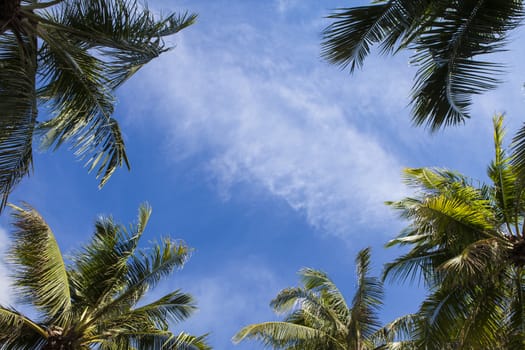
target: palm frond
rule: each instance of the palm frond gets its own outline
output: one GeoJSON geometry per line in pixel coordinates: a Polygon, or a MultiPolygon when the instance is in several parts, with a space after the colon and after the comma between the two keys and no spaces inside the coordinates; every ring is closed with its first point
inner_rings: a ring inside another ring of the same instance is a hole
{"type": "Polygon", "coordinates": [[[163,41],[163,37],[174,34],[189,26],[195,22],[197,16],[193,14],[178,14],[172,13],[163,18],[157,18],[146,8],[140,7],[136,1],[127,1],[123,0],[109,1],[100,0],[87,2],[78,0],[66,3],[62,10],[51,17],[50,21],[58,31],[92,49],[97,50],[106,63],[105,67],[111,89],[115,89],[119,86],[145,64],[162,53],[169,50],[163,41]]]}
{"type": "Polygon", "coordinates": [[[284,322],[264,322],[247,326],[241,329],[232,339],[234,343],[238,343],[246,339],[252,339],[260,341],[265,346],[272,347],[278,349],[285,349],[294,346],[300,346],[308,349],[308,344],[318,344],[322,341],[325,345],[333,342],[335,349],[344,349],[343,344],[338,344],[336,340],[331,338],[330,335],[324,333],[316,329],[310,327],[284,322]]]}
{"type": "Polygon", "coordinates": [[[41,49],[40,69],[43,85],[39,90],[39,95],[43,99],[47,100],[50,107],[56,114],[52,119],[41,124],[38,131],[44,135],[41,145],[45,149],[52,147],[58,147],[66,141],[70,141],[75,149],[75,154],[82,159],[91,154],[86,163],[92,171],[98,165],[97,178],[101,177],[100,186],[104,185],[116,168],[125,164],[129,168],[123,140],[117,122],[111,117],[114,109],[114,97],[109,86],[108,77],[104,75],[104,62],[90,54],[88,48],[84,48],[69,40],[49,26],[41,25],[38,32],[45,42],[41,49]]]}
{"type": "Polygon", "coordinates": [[[170,322],[174,322],[178,323],[188,318],[196,309],[193,298],[192,296],[186,293],[182,293],[179,289],[162,297],[155,301],[143,306],[133,309],[128,312],[121,315],[116,319],[111,320],[110,322],[119,324],[122,320],[124,324],[128,324],[140,319],[149,320],[156,328],[163,329],[167,329],[170,322]]]}
{"type": "Polygon", "coordinates": [[[15,309],[6,307],[0,306],[0,345],[2,349],[8,349],[15,348],[24,349],[29,347],[29,344],[36,345],[41,340],[46,338],[46,333],[45,328],[24,316],[15,309]]]}
{"type": "Polygon", "coordinates": [[[72,278],[78,286],[79,292],[82,296],[82,302],[92,307],[99,307],[112,300],[124,287],[127,282],[128,264],[130,259],[136,252],[139,241],[145,230],[151,214],[151,206],[144,204],[139,207],[137,223],[129,226],[129,230],[122,225],[117,223],[110,217],[100,217],[95,223],[95,231],[92,241],[81,250],[73,259],[75,264],[71,272],[72,278]]]}
{"type": "Polygon", "coordinates": [[[494,88],[501,81],[496,77],[504,70],[502,65],[478,59],[479,56],[489,54],[503,50],[509,32],[521,24],[524,14],[522,1],[477,0],[473,1],[433,1],[387,0],[375,2],[371,5],[338,10],[335,14],[329,16],[334,22],[324,30],[323,54],[329,61],[344,67],[350,65],[351,71],[360,66],[374,44],[381,44],[383,52],[391,52],[406,48],[415,51],[411,62],[418,67],[412,92],[412,117],[416,125],[427,125],[433,132],[445,126],[460,124],[469,118],[468,111],[472,96],[494,88]]]}
{"type": "Polygon", "coordinates": [[[506,228],[509,235],[518,235],[519,231],[520,213],[522,205],[522,200],[523,186],[518,180],[519,173],[512,164],[512,158],[506,155],[505,149],[503,147],[503,140],[505,133],[503,125],[503,115],[494,117],[494,132],[495,158],[488,168],[488,174],[494,185],[493,197],[495,202],[494,208],[499,221],[506,223],[506,228]]]}
{"type": "Polygon", "coordinates": [[[270,306],[277,312],[281,313],[290,311],[295,307],[299,308],[302,312],[305,320],[309,320],[308,325],[319,324],[329,324],[336,329],[345,329],[344,321],[349,313],[346,309],[342,314],[332,307],[331,303],[325,299],[328,294],[321,292],[316,292],[308,290],[304,288],[285,288],[279,292],[277,296],[271,301],[270,306]]]}
{"type": "Polygon", "coordinates": [[[177,336],[170,338],[164,346],[169,349],[192,350],[210,350],[213,348],[208,345],[206,341],[207,335],[199,336],[194,336],[184,332],[180,332],[177,336]]]}
{"type": "Polygon", "coordinates": [[[20,288],[20,293],[23,300],[37,307],[48,318],[58,325],[63,324],[69,320],[71,309],[71,295],[66,267],[58,245],[52,232],[42,217],[33,209],[28,206],[24,208],[13,206],[14,225],[17,229],[13,234],[13,245],[8,254],[8,261],[15,267],[14,278],[14,285],[20,288]]]}
{"type": "Polygon", "coordinates": [[[350,71],[362,67],[364,60],[374,44],[380,44],[383,53],[392,53],[397,46],[404,47],[406,39],[421,25],[415,21],[425,14],[425,10],[432,2],[427,0],[415,2],[403,0],[391,0],[389,1],[376,1],[373,5],[339,9],[327,17],[334,21],[323,32],[322,55],[331,62],[344,68],[350,65],[350,71]]]}
{"type": "Polygon", "coordinates": [[[309,268],[304,268],[299,272],[301,280],[306,290],[308,290],[323,293],[323,298],[328,304],[330,309],[332,309],[338,314],[340,319],[346,319],[348,316],[348,306],[344,297],[333,281],[329,278],[327,274],[321,271],[309,268]]]}
{"type": "Polygon", "coordinates": [[[500,82],[495,76],[501,73],[501,65],[473,58],[477,56],[501,51],[506,39],[506,34],[520,23],[523,14],[521,1],[478,1],[456,3],[449,7],[442,6],[437,16],[426,31],[420,34],[412,47],[417,52],[412,60],[420,67],[416,76],[413,92],[413,121],[418,125],[425,123],[432,130],[436,130],[443,126],[455,125],[464,121],[467,117],[472,94],[480,94],[495,87],[500,82]]]}
{"type": "Polygon", "coordinates": [[[0,197],[0,211],[5,207],[9,195],[16,184],[29,173],[32,165],[32,147],[33,131],[36,123],[37,113],[35,83],[36,61],[36,54],[30,39],[26,37],[18,37],[12,33],[3,33],[0,37],[0,197]]]}
{"type": "Polygon", "coordinates": [[[189,248],[183,243],[179,243],[166,239],[162,245],[156,245],[146,252],[144,251],[138,251],[130,257],[127,262],[125,278],[117,293],[113,294],[111,299],[107,300],[99,305],[94,311],[88,324],[93,323],[100,319],[108,318],[114,312],[126,312],[137,303],[140,298],[144,295],[146,291],[152,288],[164,277],[172,273],[175,268],[183,266],[189,256],[189,248]]]}
{"type": "Polygon", "coordinates": [[[380,328],[380,322],[378,317],[378,313],[382,305],[382,301],[384,293],[382,283],[378,278],[369,276],[370,268],[370,249],[366,248],[359,252],[356,259],[356,265],[358,282],[357,289],[354,295],[352,302],[350,314],[350,323],[351,321],[350,332],[355,332],[354,339],[362,338],[367,339],[380,328]]]}

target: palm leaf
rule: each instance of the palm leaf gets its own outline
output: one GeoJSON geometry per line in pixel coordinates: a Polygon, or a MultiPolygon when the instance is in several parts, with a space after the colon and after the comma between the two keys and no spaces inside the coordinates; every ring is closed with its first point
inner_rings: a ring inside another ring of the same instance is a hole
{"type": "Polygon", "coordinates": [[[28,206],[24,208],[13,206],[14,225],[17,229],[13,234],[13,245],[8,254],[8,260],[15,266],[14,279],[14,285],[20,288],[20,292],[24,301],[30,303],[43,312],[45,316],[55,324],[60,325],[65,323],[70,319],[71,305],[71,296],[67,271],[58,245],[52,232],[41,216],[33,209],[28,206]]]}
{"type": "Polygon", "coordinates": [[[265,346],[271,346],[275,348],[286,348],[299,345],[307,347],[309,343],[313,344],[317,344],[324,339],[323,344],[329,341],[333,343],[336,348],[344,349],[343,344],[338,344],[336,339],[332,339],[331,336],[311,327],[284,322],[264,322],[247,326],[241,329],[232,339],[235,344],[245,339],[254,339],[259,341],[265,346]]]}
{"type": "Polygon", "coordinates": [[[55,27],[66,35],[81,42],[88,47],[96,49],[106,63],[106,74],[109,78],[110,86],[113,90],[119,86],[145,64],[167,50],[162,38],[176,33],[194,23],[197,16],[193,14],[186,14],[178,15],[173,13],[164,18],[156,19],[148,9],[140,7],[136,1],[110,1],[100,0],[87,2],[78,0],[66,3],[63,9],[52,18],[55,27]]]}
{"type": "Polygon", "coordinates": [[[384,293],[381,281],[375,277],[369,276],[370,264],[370,249],[366,248],[359,252],[356,259],[358,285],[352,301],[350,316],[349,337],[352,337],[356,342],[360,342],[371,337],[380,327],[380,322],[378,317],[378,313],[382,305],[382,300],[384,293]]]}
{"type": "Polygon", "coordinates": [[[24,349],[37,344],[47,337],[45,329],[40,325],[32,321],[28,318],[24,316],[14,309],[0,306],[0,344],[2,349],[24,349]]]}
{"type": "Polygon", "coordinates": [[[131,257],[135,254],[139,241],[145,230],[151,214],[151,208],[146,203],[139,207],[137,223],[130,226],[129,230],[117,223],[110,217],[101,217],[95,224],[95,231],[92,241],[87,245],[73,258],[75,265],[71,272],[74,281],[82,298],[82,306],[99,307],[109,302],[123,289],[127,282],[128,264],[131,257]]]}
{"type": "Polygon", "coordinates": [[[0,34],[0,196],[0,212],[5,206],[9,195],[16,184],[30,172],[32,161],[32,139],[37,116],[35,82],[36,58],[32,42],[26,37],[17,37],[11,33],[0,34]]]}
{"type": "Polygon", "coordinates": [[[71,141],[77,156],[84,160],[87,155],[91,155],[86,164],[90,166],[90,171],[98,166],[97,177],[101,177],[100,187],[104,185],[116,168],[124,164],[129,168],[123,140],[117,123],[112,117],[114,106],[114,98],[108,85],[110,80],[104,74],[104,63],[90,54],[87,48],[78,46],[56,31],[51,26],[41,25],[38,32],[45,42],[42,47],[41,72],[44,84],[38,92],[41,97],[49,100],[51,110],[56,111],[56,116],[39,127],[39,131],[45,135],[42,142],[42,147],[46,149],[52,146],[59,147],[64,141],[71,141]]]}
{"type": "Polygon", "coordinates": [[[419,1],[416,5],[413,1],[399,0],[392,0],[388,1],[376,1],[373,5],[339,9],[327,18],[334,20],[323,32],[322,55],[331,62],[339,65],[343,68],[350,66],[350,71],[362,67],[365,58],[370,52],[372,44],[381,44],[383,52],[392,52],[397,44],[401,44],[414,30],[414,21],[423,15],[425,7],[429,6],[430,1],[419,1]]]}

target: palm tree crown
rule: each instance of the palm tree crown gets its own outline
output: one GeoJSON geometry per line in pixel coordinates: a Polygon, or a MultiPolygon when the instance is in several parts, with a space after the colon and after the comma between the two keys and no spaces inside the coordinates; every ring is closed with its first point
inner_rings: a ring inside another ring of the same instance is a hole
{"type": "Polygon", "coordinates": [[[129,168],[123,140],[119,127],[113,116],[115,98],[113,91],[146,63],[169,49],[163,42],[163,37],[176,33],[194,22],[196,15],[181,15],[173,14],[157,19],[145,8],[140,7],[135,0],[51,0],[46,2],[34,0],[5,0],[0,3],[0,192],[2,196],[0,210],[5,205],[9,194],[18,181],[26,175],[31,167],[32,153],[32,140],[36,133],[42,136],[41,146],[45,149],[58,146],[69,141],[77,156],[85,160],[90,170],[97,168],[97,177],[101,177],[100,186],[104,185],[116,168],[125,165],[129,168]],[[44,110],[50,119],[43,121],[38,118],[39,110],[44,110]]]}
{"type": "Polygon", "coordinates": [[[425,349],[521,349],[525,347],[525,219],[525,185],[512,162],[514,154],[508,155],[502,145],[504,133],[502,116],[494,118],[495,157],[488,169],[490,184],[478,183],[460,174],[446,170],[429,168],[405,170],[406,182],[418,190],[417,195],[389,204],[409,221],[409,226],[388,245],[408,246],[409,252],[387,265],[386,277],[400,279],[421,277],[429,289],[429,294],[408,328],[412,338],[409,343],[425,349]]]}
{"type": "Polygon", "coordinates": [[[303,285],[302,287],[283,289],[270,304],[276,312],[283,312],[288,313],[283,322],[267,322],[246,326],[233,337],[234,342],[238,342],[248,339],[257,339],[267,346],[278,349],[296,350],[300,349],[309,350],[362,350],[373,349],[375,333],[379,330],[379,322],[377,312],[382,303],[383,289],[381,282],[377,278],[369,276],[370,253],[368,249],[363,249],[356,257],[358,285],[352,302],[349,306],[337,287],[326,274],[320,271],[308,268],[303,269],[299,272],[303,285]]]}
{"type": "Polygon", "coordinates": [[[0,306],[0,349],[14,349],[43,350],[54,349],[67,350],[90,349],[209,349],[202,338],[183,333],[175,335],[168,329],[170,322],[179,322],[189,317],[195,309],[193,297],[177,289],[148,304],[139,303],[144,294],[176,269],[183,266],[189,255],[189,248],[183,243],[167,239],[146,249],[137,247],[151,213],[150,207],[142,206],[139,211],[138,222],[128,229],[109,218],[101,218],[95,224],[93,239],[71,258],[70,264],[64,260],[52,232],[40,215],[32,208],[13,207],[16,231],[12,234],[13,244],[9,251],[8,258],[13,267],[14,286],[21,302],[34,306],[37,318],[29,318],[12,307],[0,306]]]}

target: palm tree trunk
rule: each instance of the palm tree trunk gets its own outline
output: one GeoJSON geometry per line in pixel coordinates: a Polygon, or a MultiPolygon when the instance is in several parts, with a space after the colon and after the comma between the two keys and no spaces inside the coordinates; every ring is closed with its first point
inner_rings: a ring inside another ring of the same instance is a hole
{"type": "Polygon", "coordinates": [[[62,327],[52,326],[46,330],[48,335],[46,343],[42,349],[43,350],[79,350],[74,348],[74,338],[70,335],[64,335],[64,331],[62,327]]]}

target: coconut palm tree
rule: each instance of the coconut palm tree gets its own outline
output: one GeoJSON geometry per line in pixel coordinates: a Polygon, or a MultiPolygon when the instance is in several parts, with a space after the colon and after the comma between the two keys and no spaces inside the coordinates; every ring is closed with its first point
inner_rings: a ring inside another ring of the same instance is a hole
{"type": "Polygon", "coordinates": [[[52,232],[39,213],[27,206],[22,208],[13,206],[14,225],[16,229],[12,235],[12,245],[8,253],[8,260],[12,267],[15,292],[20,298],[20,302],[35,307],[30,317],[9,306],[0,306],[0,349],[63,350],[96,349],[209,349],[202,338],[183,333],[176,335],[169,330],[170,323],[183,321],[190,316],[195,309],[193,298],[180,290],[173,291],[149,303],[140,302],[146,293],[176,269],[182,267],[189,255],[190,249],[183,243],[166,239],[147,248],[140,248],[138,244],[152,211],[147,205],[139,208],[138,222],[127,229],[110,218],[100,218],[96,223],[92,240],[68,260],[64,259],[52,232]]]}
{"type": "Polygon", "coordinates": [[[373,45],[378,44],[381,53],[392,54],[404,49],[413,50],[412,62],[419,67],[415,77],[412,93],[412,116],[416,125],[426,124],[433,131],[445,126],[463,123],[469,116],[468,112],[472,95],[482,93],[497,86],[499,79],[495,76],[502,71],[502,65],[480,59],[481,56],[504,50],[509,32],[523,23],[524,13],[523,0],[377,0],[370,5],[337,9],[329,18],[333,21],[324,31],[323,54],[330,62],[353,70],[362,66],[373,45]]]}
{"type": "Polygon", "coordinates": [[[489,184],[479,183],[452,171],[430,168],[405,170],[405,181],[417,190],[416,196],[388,203],[409,221],[409,226],[388,246],[407,246],[410,251],[387,265],[385,275],[396,280],[420,278],[429,288],[429,295],[422,304],[417,314],[419,321],[412,324],[413,339],[421,349],[516,349],[525,347],[525,185],[512,163],[513,154],[508,155],[502,145],[504,136],[503,117],[494,118],[495,157],[488,169],[489,184]]]}
{"type": "Polygon", "coordinates": [[[116,168],[124,165],[129,166],[120,129],[113,115],[115,100],[114,91],[140,68],[151,60],[169,49],[162,38],[176,33],[194,22],[196,15],[179,15],[172,13],[158,19],[147,9],[139,6],[135,0],[5,0],[0,3],[0,209],[4,207],[11,189],[31,170],[33,148],[32,141],[36,134],[42,137],[41,147],[45,149],[57,147],[68,141],[78,157],[85,160],[90,171],[96,168],[100,186],[104,185],[116,168]]]}
{"type": "Polygon", "coordinates": [[[287,313],[284,321],[268,322],[249,325],[240,330],[232,340],[237,343],[246,339],[255,339],[260,341],[265,345],[275,349],[334,350],[365,350],[374,348],[373,337],[380,325],[377,315],[378,309],[382,304],[383,288],[379,279],[369,276],[370,264],[370,252],[368,248],[360,251],[356,259],[357,271],[357,289],[351,304],[347,304],[346,300],[337,287],[324,272],[308,268],[302,269],[299,273],[303,286],[295,288],[288,288],[281,291],[271,303],[275,311],[281,313],[287,313]]]}

